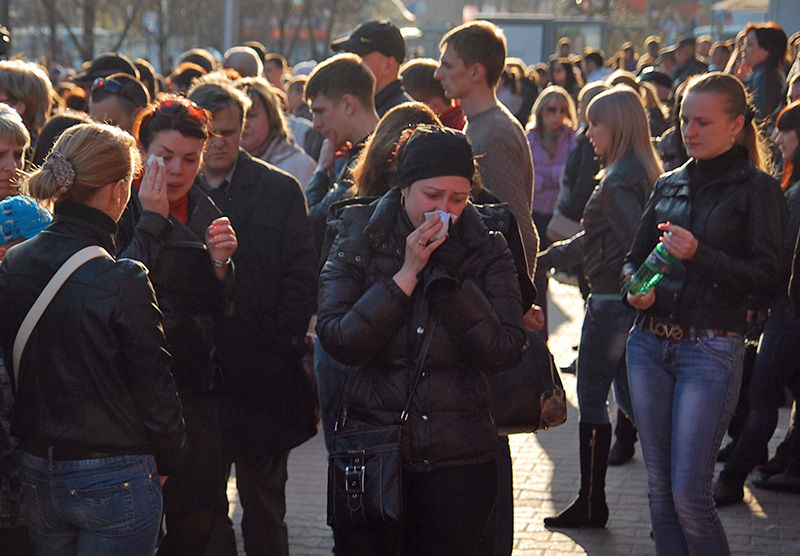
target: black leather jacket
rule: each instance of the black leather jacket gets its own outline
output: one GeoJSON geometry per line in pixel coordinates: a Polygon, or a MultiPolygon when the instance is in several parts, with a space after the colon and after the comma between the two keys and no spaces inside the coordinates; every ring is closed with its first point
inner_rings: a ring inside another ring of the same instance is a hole
{"type": "Polygon", "coordinates": [[[584,231],[574,237],[552,245],[539,259],[541,263],[547,266],[565,267],[580,263],[584,263],[584,269],[593,294],[615,294],[620,291],[622,261],[630,247],[638,228],[641,214],[652,190],[652,186],[642,165],[635,154],[626,154],[608,169],[600,184],[590,196],[583,213],[584,231]]]}
{"type": "Polygon", "coordinates": [[[400,209],[400,190],[394,189],[371,204],[346,206],[340,216],[329,221],[339,232],[320,277],[317,333],[326,351],[342,363],[355,366],[357,374],[349,378],[347,419],[343,428],[374,427],[397,423],[407,398],[424,334],[434,334],[424,367],[425,372],[413,398],[405,431],[404,461],[406,468],[418,471],[493,461],[497,454],[496,430],[491,417],[485,374],[499,372],[517,364],[525,341],[522,323],[522,307],[514,262],[502,234],[490,232],[473,206],[468,204],[458,222],[450,228],[450,237],[435,253],[421,274],[422,279],[409,298],[391,278],[403,265],[406,237],[412,227],[400,209]],[[433,324],[431,318],[435,310],[439,323],[433,324]],[[452,240],[447,259],[445,245],[452,240]]]}
{"type": "Polygon", "coordinates": [[[775,179],[751,165],[745,147],[736,146],[716,159],[699,163],[692,159],[677,170],[663,175],[658,181],[642,216],[641,223],[623,268],[623,274],[633,274],[658,242],[661,234],[656,225],[669,221],[691,231],[699,243],[695,254],[690,261],[676,261],[657,285],[655,303],[645,313],[687,326],[730,330],[745,333],[749,297],[770,299],[781,287],[782,242],[787,219],[787,210],[782,192],[775,179]]]}
{"type": "MultiPolygon", "coordinates": [[[[161,474],[168,474],[181,459],[186,443],[181,408],[169,366],[170,362],[155,296],[144,266],[128,259],[112,260],[101,258],[87,262],[68,279],[34,328],[22,358],[12,433],[24,444],[28,442],[64,444],[89,451],[117,454],[155,454],[161,474]]],[[[83,247],[97,244],[114,254],[113,235],[117,226],[107,215],[88,206],[63,200],[56,205],[53,224],[36,237],[9,250],[0,267],[0,305],[5,313],[0,325],[0,341],[5,362],[12,361],[12,348],[19,326],[41,290],[67,258],[83,247]]]]}
{"type": "Polygon", "coordinates": [[[167,219],[155,213],[143,210],[135,188],[125,213],[119,222],[117,240],[118,256],[138,260],[146,266],[163,314],[163,323],[168,349],[173,359],[172,371],[179,392],[209,392],[221,385],[222,375],[215,354],[215,324],[232,313],[233,273],[232,267],[225,281],[217,280],[204,239],[206,229],[221,213],[214,203],[196,185],[188,193],[188,222],[186,227],[172,215],[167,219]]]}
{"type": "Polygon", "coordinates": [[[782,104],[786,82],[785,76],[779,67],[774,62],[767,60],[753,68],[752,72],[744,81],[745,86],[752,96],[752,104],[755,109],[755,117],[757,121],[762,121],[772,117],[777,108],[782,104]]]}

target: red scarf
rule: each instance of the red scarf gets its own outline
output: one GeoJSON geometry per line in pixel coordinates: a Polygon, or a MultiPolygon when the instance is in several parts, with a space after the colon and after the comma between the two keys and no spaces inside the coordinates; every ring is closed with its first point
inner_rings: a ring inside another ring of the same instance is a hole
{"type": "MultiPolygon", "coordinates": [[[[170,214],[174,215],[179,222],[186,226],[188,223],[188,194],[177,201],[169,203],[169,210],[170,214]]],[[[138,191],[140,187],[142,178],[141,175],[133,180],[132,185],[138,191]]]]}
{"type": "Polygon", "coordinates": [[[184,196],[175,202],[169,202],[169,210],[172,215],[174,215],[185,227],[188,223],[188,195],[184,195],[184,196]]]}

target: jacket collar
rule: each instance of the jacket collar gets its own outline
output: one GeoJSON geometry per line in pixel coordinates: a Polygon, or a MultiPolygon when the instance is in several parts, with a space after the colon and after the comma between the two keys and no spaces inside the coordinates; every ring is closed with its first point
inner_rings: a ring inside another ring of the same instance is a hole
{"type": "Polygon", "coordinates": [[[374,96],[374,102],[376,107],[381,106],[390,99],[396,95],[402,95],[405,91],[402,81],[398,79],[387,85],[374,96]]]}
{"type": "MultiPolygon", "coordinates": [[[[737,149],[739,156],[736,157],[735,161],[725,173],[718,175],[709,181],[703,184],[703,188],[718,183],[728,183],[747,179],[751,174],[754,168],[749,158],[746,148],[737,144],[734,148],[737,149]]],[[[669,182],[678,186],[688,185],[695,170],[696,161],[691,158],[688,161],[668,175],[669,182]]]]}
{"type": "Polygon", "coordinates": [[[103,212],[90,206],[67,199],[63,199],[57,202],[54,208],[54,224],[65,223],[76,225],[83,229],[111,253],[115,252],[114,237],[117,232],[117,225],[112,218],[103,212]]]}

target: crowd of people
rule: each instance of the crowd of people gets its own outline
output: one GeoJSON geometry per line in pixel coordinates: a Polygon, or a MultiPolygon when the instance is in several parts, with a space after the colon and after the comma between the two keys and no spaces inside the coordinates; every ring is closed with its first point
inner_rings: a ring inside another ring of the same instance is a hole
{"type": "Polygon", "coordinates": [[[578,284],[586,306],[577,359],[580,483],[577,499],[543,523],[548,528],[605,527],[610,516],[604,487],[607,468],[631,461],[638,437],[648,476],[652,532],[656,554],[730,554],[716,508],[741,501],[748,475],[759,488],[800,493],[800,436],[795,405],[790,431],[771,459],[767,450],[787,388],[797,400],[800,384],[793,333],[800,330],[800,32],[790,37],[776,23],[750,23],[731,43],[689,36],[663,48],[659,36],[647,37],[641,57],[631,42],[609,58],[595,48],[576,55],[565,36],[547,64],[509,58],[502,28],[480,20],[451,29],[440,41],[440,57],[406,60],[406,44],[396,24],[368,20],[329,46],[335,54],[322,62],[289,63],[254,40],[229,49],[220,61],[202,47],[185,51],[165,77],[146,60],[102,53],[65,81],[23,58],[0,61],[0,301],[6,316],[0,324],[0,553],[12,555],[236,555],[226,489],[233,470],[241,503],[244,549],[248,556],[289,554],[285,493],[289,452],[322,429],[328,451],[339,434],[402,425],[402,519],[365,526],[332,525],[336,554],[511,554],[514,538],[514,497],[508,437],[497,433],[487,378],[518,365],[531,331],[547,342],[547,285],[552,276],[578,284]],[[640,265],[663,263],[661,280],[640,291],[628,288],[640,265]],[[608,401],[612,386],[617,405],[615,444],[608,401]],[[97,251],[87,260],[69,265],[87,247],[97,251]],[[726,463],[714,481],[715,461],[726,463]]]}

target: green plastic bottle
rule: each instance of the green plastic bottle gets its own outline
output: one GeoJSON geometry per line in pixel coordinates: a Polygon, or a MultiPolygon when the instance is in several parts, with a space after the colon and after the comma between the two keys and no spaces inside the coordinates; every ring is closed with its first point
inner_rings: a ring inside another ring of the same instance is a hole
{"type": "Polygon", "coordinates": [[[663,243],[659,242],[644,262],[626,284],[628,291],[633,295],[650,290],[663,276],[677,259],[677,258],[668,252],[663,243]]]}

